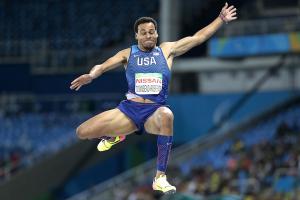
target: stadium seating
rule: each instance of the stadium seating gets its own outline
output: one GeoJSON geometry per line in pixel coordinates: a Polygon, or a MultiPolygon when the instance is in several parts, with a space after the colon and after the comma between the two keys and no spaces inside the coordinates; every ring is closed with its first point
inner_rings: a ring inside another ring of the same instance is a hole
{"type": "Polygon", "coordinates": [[[91,114],[76,114],[52,112],[36,113],[28,112],[10,116],[0,116],[0,138],[1,142],[0,151],[2,155],[5,155],[1,167],[6,169],[6,173],[0,173],[0,177],[4,178],[11,175],[11,172],[16,168],[20,169],[20,168],[34,164],[37,160],[48,156],[77,141],[75,131],[76,127],[83,121],[88,118],[91,114]],[[11,166],[11,160],[16,154],[19,156],[15,167],[11,166]]]}
{"type": "Polygon", "coordinates": [[[300,111],[300,107],[292,107],[286,111],[244,132],[237,137],[226,141],[223,144],[208,150],[200,155],[196,155],[188,161],[183,163],[179,167],[188,181],[187,186],[182,192],[201,195],[206,198],[215,194],[239,194],[245,198],[254,199],[260,199],[272,197],[273,194],[275,199],[294,199],[298,196],[297,189],[300,178],[298,172],[298,158],[299,152],[298,147],[300,126],[299,128],[300,111]]]}
{"type": "MultiPolygon", "coordinates": [[[[138,17],[145,16],[151,16],[158,12],[158,0],[153,1],[149,0],[145,1],[131,0],[126,1],[118,0],[112,1],[106,0],[96,1],[98,0],[84,1],[75,0],[69,1],[42,1],[32,0],[26,1],[14,0],[12,1],[6,1],[0,4],[0,48],[0,56],[5,57],[17,57],[28,58],[36,56],[42,57],[40,65],[44,66],[65,66],[71,63],[63,63],[63,60],[67,60],[67,56],[72,56],[72,60],[76,59],[85,58],[92,51],[101,52],[102,48],[115,44],[129,37],[128,35],[134,36],[133,31],[133,26],[134,22],[138,17]]],[[[81,64],[73,61],[72,66],[81,64]]]]}

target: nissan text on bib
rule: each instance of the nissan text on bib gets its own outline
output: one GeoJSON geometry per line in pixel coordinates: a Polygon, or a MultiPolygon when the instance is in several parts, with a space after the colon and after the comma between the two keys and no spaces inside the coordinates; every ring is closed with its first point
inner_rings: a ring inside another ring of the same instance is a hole
{"type": "Polygon", "coordinates": [[[162,74],[160,73],[136,73],[135,76],[135,93],[138,94],[159,94],[162,89],[162,74]]]}

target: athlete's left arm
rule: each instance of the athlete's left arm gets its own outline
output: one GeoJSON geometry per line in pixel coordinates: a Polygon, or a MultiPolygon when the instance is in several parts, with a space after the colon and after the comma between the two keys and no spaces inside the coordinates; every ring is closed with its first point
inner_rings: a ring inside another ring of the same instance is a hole
{"type": "Polygon", "coordinates": [[[222,9],[219,16],[211,23],[205,27],[200,30],[192,36],[186,37],[179,40],[178,41],[169,43],[171,46],[171,52],[170,52],[175,58],[175,56],[179,56],[185,53],[194,47],[199,45],[205,41],[209,38],[221,27],[223,23],[227,23],[233,20],[237,19],[236,14],[236,8],[233,6],[228,7],[228,6],[227,2],[224,7],[222,9]]]}

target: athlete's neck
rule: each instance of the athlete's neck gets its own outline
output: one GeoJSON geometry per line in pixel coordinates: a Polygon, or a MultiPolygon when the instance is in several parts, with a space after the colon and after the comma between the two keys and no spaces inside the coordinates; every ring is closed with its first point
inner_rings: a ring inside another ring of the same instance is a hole
{"type": "Polygon", "coordinates": [[[143,47],[139,44],[137,45],[140,50],[145,52],[149,52],[153,50],[155,47],[148,49],[143,47]]]}

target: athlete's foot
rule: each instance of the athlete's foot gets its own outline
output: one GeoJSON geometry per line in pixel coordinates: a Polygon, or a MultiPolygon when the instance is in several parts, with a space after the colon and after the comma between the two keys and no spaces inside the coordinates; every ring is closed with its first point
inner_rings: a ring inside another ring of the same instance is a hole
{"type": "Polygon", "coordinates": [[[106,151],[108,150],[114,145],[125,140],[126,136],[119,136],[115,137],[106,137],[105,139],[101,139],[101,140],[97,146],[98,151],[106,151]]]}
{"type": "Polygon", "coordinates": [[[163,192],[161,193],[168,194],[172,194],[176,193],[176,187],[171,185],[170,184],[167,180],[167,178],[165,174],[161,174],[158,178],[154,178],[152,186],[153,190],[163,192]]]}

